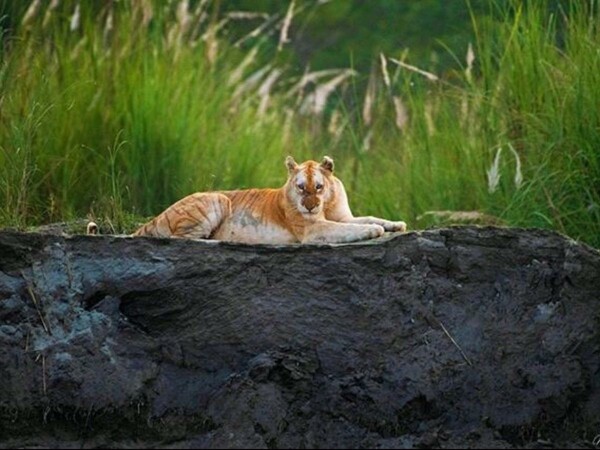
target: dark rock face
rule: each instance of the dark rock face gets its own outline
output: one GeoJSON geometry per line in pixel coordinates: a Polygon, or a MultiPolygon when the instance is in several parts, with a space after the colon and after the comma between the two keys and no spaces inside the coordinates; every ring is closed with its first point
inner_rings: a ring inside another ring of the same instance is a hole
{"type": "Polygon", "coordinates": [[[375,241],[341,246],[252,246],[159,239],[0,233],[0,447],[85,446],[200,448],[376,448],[589,445],[600,432],[600,253],[551,232],[493,228],[453,228],[385,237],[375,241]]]}

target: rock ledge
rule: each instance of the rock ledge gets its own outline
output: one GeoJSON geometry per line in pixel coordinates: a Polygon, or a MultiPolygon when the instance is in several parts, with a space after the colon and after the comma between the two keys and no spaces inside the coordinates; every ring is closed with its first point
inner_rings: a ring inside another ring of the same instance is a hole
{"type": "Polygon", "coordinates": [[[54,447],[289,448],[535,447],[588,445],[600,431],[600,253],[550,231],[461,227],[388,236],[374,241],[349,245],[289,246],[253,246],[163,239],[49,235],[0,231],[0,447],[54,447]]]}

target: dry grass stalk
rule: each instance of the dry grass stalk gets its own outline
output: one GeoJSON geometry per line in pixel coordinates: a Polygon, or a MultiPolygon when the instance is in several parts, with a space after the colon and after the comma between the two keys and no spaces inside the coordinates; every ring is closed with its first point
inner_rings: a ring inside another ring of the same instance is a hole
{"type": "Polygon", "coordinates": [[[258,94],[261,100],[259,106],[258,113],[261,117],[265,114],[269,104],[270,98],[270,93],[273,86],[282,73],[282,70],[278,69],[274,69],[266,78],[261,85],[258,90],[258,94]]]}
{"type": "Polygon", "coordinates": [[[497,150],[495,158],[490,168],[486,171],[488,183],[488,190],[490,193],[494,193],[498,186],[501,175],[499,166],[502,149],[501,147],[497,150]]]}
{"type": "Polygon", "coordinates": [[[176,11],[176,19],[182,34],[187,30],[191,21],[192,17],[189,11],[189,0],[181,0],[178,5],[176,11]]]}
{"type": "MultiPolygon", "coordinates": [[[[167,47],[175,49],[174,60],[178,59],[179,53],[184,41],[184,37],[188,31],[193,18],[189,11],[189,0],[182,0],[177,4],[176,13],[176,20],[167,33],[167,47]]],[[[210,27],[207,33],[213,31],[210,27]]],[[[206,48],[210,48],[210,44],[206,48]]]]}
{"type": "Polygon", "coordinates": [[[439,81],[439,77],[436,75],[432,73],[423,70],[416,67],[395,59],[393,58],[389,58],[390,60],[401,67],[419,74],[422,75],[431,81],[439,81]]]}
{"type": "Polygon", "coordinates": [[[276,14],[272,16],[268,16],[268,18],[259,26],[246,35],[241,38],[233,44],[235,48],[238,47],[248,40],[259,36],[271,25],[275,22],[278,17],[276,14]]]}
{"type": "Polygon", "coordinates": [[[394,105],[395,111],[396,120],[395,121],[396,125],[400,130],[404,131],[408,124],[409,117],[408,110],[399,96],[393,96],[392,100],[394,105]]]}
{"type": "Polygon", "coordinates": [[[463,128],[469,124],[469,97],[467,92],[463,91],[461,96],[460,115],[460,121],[461,125],[463,128]]]}
{"type": "Polygon", "coordinates": [[[205,33],[201,36],[200,37],[201,40],[206,41],[206,40],[209,36],[211,34],[217,35],[221,29],[225,27],[229,22],[229,18],[225,16],[225,18],[220,20],[210,27],[207,27],[207,29],[205,33]]]}
{"type": "MultiPolygon", "coordinates": [[[[190,26],[191,30],[189,38],[192,48],[198,45],[198,41],[202,39],[200,36],[203,29],[203,24],[209,17],[207,13],[201,8],[197,7],[193,14],[195,21],[191,27],[190,26]]],[[[222,22],[226,22],[230,19],[227,16],[222,22]]],[[[216,28],[219,29],[220,27],[216,28]]]]}
{"type": "MultiPolygon", "coordinates": [[[[52,334],[45,320],[34,292],[32,287],[28,282],[27,286],[27,290],[31,298],[35,308],[37,312],[43,327],[46,332],[50,335],[52,335],[52,334]]],[[[23,278],[25,278],[24,276],[23,274],[23,278]]]]}
{"type": "Polygon", "coordinates": [[[70,57],[70,61],[74,61],[78,58],[81,51],[86,44],[87,42],[87,36],[85,36],[80,39],[71,52],[70,57]]]}
{"type": "Polygon", "coordinates": [[[216,37],[217,29],[216,25],[210,25],[208,35],[206,39],[206,56],[207,60],[211,66],[215,63],[217,58],[218,52],[218,41],[216,37]]]}
{"type": "Polygon", "coordinates": [[[472,71],[473,65],[475,58],[475,54],[471,43],[469,43],[466,58],[467,67],[465,71],[465,75],[468,82],[471,83],[472,81],[472,71]]]}
{"type": "Polygon", "coordinates": [[[23,17],[21,24],[24,28],[29,27],[37,15],[40,9],[41,4],[41,0],[33,0],[23,17]]]}
{"type": "Polygon", "coordinates": [[[152,4],[152,0],[139,0],[134,3],[137,11],[138,9],[141,13],[141,25],[144,29],[148,26],[154,15],[154,12],[152,4]]]}
{"type": "Polygon", "coordinates": [[[311,113],[315,115],[320,115],[323,111],[326,105],[328,99],[334,90],[348,78],[357,74],[353,69],[347,69],[327,82],[317,86],[313,92],[307,96],[300,109],[302,113],[311,113]]]}
{"type": "Polygon", "coordinates": [[[227,17],[232,20],[250,20],[261,19],[266,20],[270,16],[266,13],[264,13],[245,11],[231,11],[226,14],[226,18],[227,17]]]}
{"type": "Polygon", "coordinates": [[[229,22],[229,18],[225,17],[225,18],[208,27],[207,26],[207,31],[199,38],[204,41],[205,41],[209,38],[211,34],[216,36],[221,29],[229,22]]]}
{"type": "Polygon", "coordinates": [[[105,47],[108,43],[110,34],[111,34],[114,28],[114,23],[113,10],[111,7],[108,12],[107,16],[103,33],[103,39],[105,47]]]}
{"type": "MultiPolygon", "coordinates": [[[[229,18],[226,17],[217,22],[217,14],[215,9],[211,16],[210,22],[205,33],[199,38],[206,43],[205,48],[205,54],[210,66],[213,66],[217,59],[218,55],[219,42],[217,38],[218,32],[229,22],[229,18]]],[[[206,19],[207,15],[204,11],[204,6],[200,5],[196,10],[197,18],[197,22],[194,28],[199,29],[204,20],[206,19]]],[[[193,33],[192,40],[194,40],[197,33],[193,33]]],[[[192,46],[196,46],[197,42],[192,42],[192,46]]]]}
{"type": "Polygon", "coordinates": [[[269,64],[251,74],[247,79],[240,83],[238,83],[236,88],[232,96],[235,105],[241,98],[243,94],[249,91],[257,86],[265,75],[267,73],[270,71],[272,66],[269,64]]]}
{"type": "Polygon", "coordinates": [[[431,99],[427,99],[425,103],[424,110],[424,115],[426,123],[427,130],[429,136],[433,136],[435,134],[436,130],[434,118],[435,112],[435,108],[434,103],[431,99]]]}
{"type": "Polygon", "coordinates": [[[206,14],[207,5],[209,0],[201,0],[197,5],[196,9],[194,11],[193,15],[197,17],[199,17],[206,14]]]}
{"type": "Polygon", "coordinates": [[[284,144],[290,143],[291,138],[291,131],[293,123],[295,112],[292,108],[285,108],[285,118],[283,126],[283,136],[282,140],[284,144]]]}
{"type": "Polygon", "coordinates": [[[472,139],[476,139],[475,134],[480,129],[481,122],[478,117],[484,97],[478,94],[464,90],[463,90],[461,95],[460,116],[460,125],[468,134],[472,139]]]}
{"type": "Polygon", "coordinates": [[[52,0],[45,13],[43,23],[41,27],[46,28],[49,23],[50,22],[53,11],[57,8],[60,2],[60,0],[52,0]]]}
{"type": "Polygon", "coordinates": [[[565,226],[561,218],[561,214],[559,210],[555,205],[550,194],[545,186],[542,189],[546,198],[551,211],[552,211],[554,219],[557,225],[557,227],[563,234],[567,234],[565,226]]]}
{"type": "Polygon", "coordinates": [[[319,79],[327,76],[334,75],[339,73],[344,70],[336,69],[329,69],[325,70],[311,72],[306,72],[298,82],[285,94],[285,98],[289,98],[302,91],[309,83],[315,83],[319,79]]]}
{"type": "Polygon", "coordinates": [[[338,142],[346,125],[343,120],[343,116],[338,109],[335,109],[332,114],[328,126],[328,132],[333,136],[334,140],[334,144],[338,142]]]}
{"type": "Polygon", "coordinates": [[[292,0],[289,6],[281,28],[280,36],[277,50],[281,52],[283,45],[289,42],[288,32],[294,13],[295,0],[292,0]]]}
{"type": "Polygon", "coordinates": [[[376,87],[375,74],[373,70],[370,75],[365,96],[362,113],[363,121],[365,125],[370,126],[373,120],[373,109],[375,100],[376,92],[376,87]]]}
{"type": "Polygon", "coordinates": [[[78,28],[79,30],[80,22],[80,16],[81,12],[80,7],[80,3],[78,2],[75,7],[74,13],[72,15],[70,21],[70,30],[75,32],[78,28]]]}
{"type": "Polygon", "coordinates": [[[381,66],[384,82],[387,88],[390,89],[391,87],[391,82],[387,66],[387,60],[383,53],[380,53],[380,56],[381,66]]]}
{"type": "Polygon", "coordinates": [[[237,85],[241,80],[247,67],[251,65],[255,61],[258,50],[258,44],[249,51],[242,61],[231,73],[228,79],[227,85],[232,86],[237,85]]]}
{"type": "Polygon", "coordinates": [[[105,216],[104,221],[106,224],[109,230],[107,234],[118,234],[117,230],[111,219],[109,217],[105,216]]]}
{"type": "Polygon", "coordinates": [[[461,355],[466,362],[469,366],[473,366],[473,365],[470,360],[462,349],[445,327],[442,323],[442,322],[436,319],[437,322],[443,331],[450,340],[459,351],[461,355]]]}
{"type": "Polygon", "coordinates": [[[521,169],[521,161],[519,156],[517,152],[514,148],[510,142],[508,146],[511,151],[515,157],[515,164],[516,164],[514,181],[515,185],[515,186],[519,190],[522,185],[523,181],[523,177],[521,169]]]}
{"type": "Polygon", "coordinates": [[[371,143],[373,135],[373,130],[369,129],[362,142],[362,148],[365,153],[371,149],[371,143]]]}

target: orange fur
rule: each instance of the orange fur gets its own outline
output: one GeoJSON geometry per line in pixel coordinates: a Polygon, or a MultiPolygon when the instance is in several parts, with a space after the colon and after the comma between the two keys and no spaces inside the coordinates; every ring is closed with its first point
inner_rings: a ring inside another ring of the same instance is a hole
{"type": "Polygon", "coordinates": [[[256,189],[199,193],[192,194],[178,201],[136,231],[133,236],[181,237],[223,240],[241,242],[282,244],[298,242],[349,242],[381,236],[384,231],[406,231],[405,222],[393,222],[372,217],[354,217],[350,211],[345,190],[341,181],[333,175],[333,161],[326,156],[322,163],[307,161],[299,165],[289,156],[285,162],[288,169],[288,179],[284,186],[278,189],[256,189]]]}

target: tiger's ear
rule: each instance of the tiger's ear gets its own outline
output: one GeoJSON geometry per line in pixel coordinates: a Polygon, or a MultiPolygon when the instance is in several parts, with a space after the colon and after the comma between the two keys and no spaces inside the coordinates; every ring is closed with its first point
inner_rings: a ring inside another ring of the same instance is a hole
{"type": "Polygon", "coordinates": [[[334,167],[334,163],[333,159],[327,156],[326,155],[321,163],[321,167],[326,170],[333,173],[334,167]]]}
{"type": "Polygon", "coordinates": [[[286,160],[285,161],[286,167],[288,168],[288,172],[291,173],[296,170],[298,166],[296,162],[292,156],[287,156],[286,160]]]}

